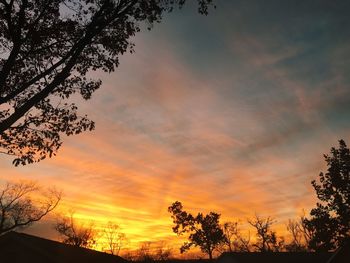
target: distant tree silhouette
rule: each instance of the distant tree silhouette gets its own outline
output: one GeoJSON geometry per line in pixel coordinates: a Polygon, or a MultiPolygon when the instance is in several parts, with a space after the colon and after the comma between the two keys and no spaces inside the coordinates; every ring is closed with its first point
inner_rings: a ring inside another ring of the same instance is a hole
{"type": "Polygon", "coordinates": [[[87,227],[83,224],[78,224],[74,218],[74,213],[70,213],[70,215],[59,218],[53,228],[63,237],[63,243],[71,245],[78,247],[92,248],[96,245],[97,239],[96,241],[97,232],[94,228],[94,224],[90,223],[87,227]]]}
{"type": "Polygon", "coordinates": [[[309,221],[305,215],[305,212],[304,215],[300,217],[299,222],[300,227],[302,232],[303,238],[305,242],[305,244],[308,250],[310,250],[310,242],[313,238],[315,234],[315,233],[314,229],[310,228],[309,225],[309,221]]]}
{"type": "Polygon", "coordinates": [[[61,193],[54,189],[50,189],[46,191],[42,191],[38,185],[34,182],[20,182],[18,183],[7,183],[0,192],[0,235],[1,235],[9,231],[15,230],[27,227],[40,220],[54,209],[55,209],[61,199],[61,193]],[[42,197],[33,197],[38,195],[42,197]]]}
{"type": "Polygon", "coordinates": [[[236,249],[234,249],[238,252],[251,252],[251,242],[250,231],[248,231],[248,233],[247,237],[243,236],[244,235],[239,235],[237,240],[236,249]]]}
{"type": "Polygon", "coordinates": [[[126,239],[125,233],[122,233],[119,225],[115,223],[111,222],[108,222],[106,226],[104,227],[103,232],[104,237],[106,241],[106,245],[107,249],[105,251],[112,254],[113,255],[118,255],[126,239]]]}
{"type": "MultiPolygon", "coordinates": [[[[54,155],[62,143],[61,134],[71,135],[94,129],[94,122],[90,120],[86,116],[80,117],[77,112],[77,106],[68,100],[73,94],[80,94],[84,100],[90,99],[93,92],[101,86],[101,80],[88,78],[88,72],[99,70],[106,72],[113,72],[119,64],[119,56],[128,51],[133,52],[134,45],[130,39],[140,30],[142,22],[147,24],[149,29],[156,23],[161,21],[164,13],[171,12],[174,8],[183,6],[186,0],[25,0],[1,0],[0,5],[0,82],[0,147],[4,149],[3,153],[15,156],[14,165],[31,163],[54,155]]],[[[200,14],[207,14],[209,6],[213,0],[197,0],[200,14]]]]}
{"type": "Polygon", "coordinates": [[[172,257],[172,253],[173,253],[171,248],[166,246],[166,243],[164,242],[159,242],[161,243],[157,244],[157,247],[155,251],[155,256],[154,256],[156,261],[167,261],[172,257]]]}
{"type": "Polygon", "coordinates": [[[291,242],[285,245],[286,250],[290,252],[304,252],[308,250],[308,245],[309,241],[308,236],[306,231],[305,233],[304,219],[305,218],[301,216],[300,221],[294,220],[289,219],[287,225],[286,223],[287,230],[290,234],[292,238],[291,242]]]}
{"type": "Polygon", "coordinates": [[[339,140],[339,148],[332,147],[329,155],[324,155],[328,168],[326,173],[321,172],[319,175],[319,181],[313,180],[312,184],[320,201],[316,204],[316,208],[313,208],[310,213],[311,218],[305,220],[307,227],[313,234],[310,240],[309,247],[314,250],[319,251],[326,251],[333,250],[342,245],[345,239],[350,237],[350,152],[344,140],[339,140]]]}
{"type": "Polygon", "coordinates": [[[166,244],[164,241],[158,242],[153,242],[147,241],[141,243],[139,248],[136,252],[134,256],[128,259],[131,260],[141,262],[162,262],[169,260],[172,254],[172,249],[166,246],[166,244]]]}
{"type": "Polygon", "coordinates": [[[233,222],[225,222],[222,227],[225,237],[225,245],[228,249],[225,251],[232,252],[250,252],[251,249],[250,244],[250,232],[248,232],[248,236],[244,237],[241,233],[239,227],[239,223],[240,222],[237,221],[233,222]]]}
{"type": "Polygon", "coordinates": [[[225,222],[223,225],[222,229],[225,236],[225,244],[227,245],[229,253],[235,251],[236,243],[237,236],[239,235],[238,224],[238,222],[225,222]]]}
{"type": "Polygon", "coordinates": [[[155,260],[153,253],[152,255],[151,246],[152,242],[142,242],[140,247],[136,252],[136,253],[135,257],[136,261],[145,262],[154,262],[155,260]]]}
{"type": "Polygon", "coordinates": [[[128,261],[136,261],[136,257],[135,253],[132,253],[134,252],[128,250],[128,251],[123,252],[121,255],[121,257],[128,261]]]}
{"type": "Polygon", "coordinates": [[[175,234],[181,235],[187,233],[189,234],[189,242],[184,243],[180,250],[182,253],[188,250],[193,246],[199,246],[201,250],[209,256],[209,259],[212,259],[214,250],[221,244],[225,242],[225,236],[219,222],[220,214],[212,212],[206,215],[199,213],[195,217],[189,213],[183,210],[182,202],[176,201],[167,209],[171,214],[171,216],[175,225],[172,229],[175,234]]]}
{"type": "Polygon", "coordinates": [[[257,241],[253,246],[255,247],[257,251],[262,252],[276,252],[282,250],[284,245],[284,240],[280,238],[278,238],[276,232],[271,229],[271,227],[274,223],[275,222],[271,217],[263,218],[262,218],[255,214],[255,218],[251,220],[248,220],[248,222],[251,226],[255,228],[256,232],[257,241]]]}

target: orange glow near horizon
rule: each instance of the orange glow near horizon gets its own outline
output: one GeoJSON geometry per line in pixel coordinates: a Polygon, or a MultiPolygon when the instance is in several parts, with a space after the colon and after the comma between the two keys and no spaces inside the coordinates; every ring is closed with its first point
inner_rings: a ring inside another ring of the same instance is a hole
{"type": "MultiPolygon", "coordinates": [[[[23,178],[22,172],[26,170],[24,178],[38,181],[42,186],[53,185],[63,190],[63,199],[58,209],[48,219],[46,223],[51,225],[40,230],[40,224],[29,231],[42,236],[59,239],[58,235],[52,231],[52,226],[56,215],[66,215],[71,211],[75,212],[74,216],[78,222],[85,224],[92,222],[97,229],[102,229],[110,221],[119,224],[128,241],[121,252],[137,250],[143,242],[163,243],[172,248],[174,255],[179,255],[179,248],[186,238],[176,236],[172,231],[173,224],[167,209],[174,201],[178,200],[182,202],[186,210],[194,214],[200,212],[207,213],[214,210],[222,215],[221,222],[236,220],[240,220],[243,234],[247,232],[249,228],[246,222],[246,218],[252,218],[255,212],[262,216],[271,216],[278,220],[274,228],[281,236],[286,234],[285,224],[289,218],[297,218],[303,208],[307,209],[315,202],[311,188],[307,185],[299,184],[293,186],[294,189],[301,188],[300,192],[290,193],[286,188],[288,195],[272,196],[276,194],[283,194],[283,188],[289,187],[295,183],[295,179],[270,181],[268,170],[264,171],[268,164],[258,168],[234,167],[227,171],[236,176],[229,181],[219,182],[210,176],[202,179],[193,163],[184,158],[146,144],[142,145],[146,155],[143,162],[136,156],[133,160],[125,151],[113,149],[104,144],[103,140],[97,142],[96,138],[106,138],[110,136],[99,136],[95,134],[92,139],[87,135],[81,135],[79,143],[92,148],[106,149],[104,156],[88,156],[86,150],[79,150],[68,143],[56,158],[32,166],[20,167],[14,170],[9,164],[5,172],[12,173],[12,180],[23,178]],[[99,159],[105,158],[109,161],[111,156],[117,156],[123,165],[117,164],[110,161],[103,162],[99,159]],[[177,164],[174,170],[167,167],[167,160],[176,159],[177,164]],[[156,159],[159,167],[152,167],[150,157],[156,159]],[[261,175],[259,178],[253,178],[249,175],[255,173],[259,170],[261,175]],[[41,176],[36,173],[39,167],[43,172],[41,176]],[[290,203],[281,206],[281,203],[287,203],[290,196],[290,203]],[[269,190],[261,186],[268,184],[269,190]],[[281,192],[271,193],[270,189],[281,192]],[[124,163],[132,161],[131,165],[124,163]]],[[[99,235],[99,241],[95,249],[103,250],[103,237],[99,235]]],[[[284,169],[293,169],[287,163],[283,162],[284,169]]],[[[281,161],[269,158],[269,164],[281,161]]]]}

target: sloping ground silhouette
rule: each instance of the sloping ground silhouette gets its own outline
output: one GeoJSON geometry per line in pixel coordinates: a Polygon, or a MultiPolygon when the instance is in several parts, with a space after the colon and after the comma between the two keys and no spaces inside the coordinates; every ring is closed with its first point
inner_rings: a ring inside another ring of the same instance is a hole
{"type": "Polygon", "coordinates": [[[93,250],[77,247],[46,239],[22,233],[10,232],[0,236],[0,263],[29,263],[33,262],[38,263],[74,263],[78,262],[91,263],[127,263],[128,261],[118,256],[114,256],[109,254],[93,250]]]}

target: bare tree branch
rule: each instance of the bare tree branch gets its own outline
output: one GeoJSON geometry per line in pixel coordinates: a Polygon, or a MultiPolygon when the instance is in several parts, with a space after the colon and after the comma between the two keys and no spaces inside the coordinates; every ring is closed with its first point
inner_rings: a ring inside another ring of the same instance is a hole
{"type": "Polygon", "coordinates": [[[42,193],[36,183],[32,182],[22,182],[18,183],[7,183],[1,192],[0,197],[0,235],[12,230],[30,226],[32,224],[40,220],[57,207],[61,199],[61,192],[54,189],[47,190],[46,193],[42,193]],[[33,198],[30,194],[41,193],[42,197],[38,200],[33,198]]]}

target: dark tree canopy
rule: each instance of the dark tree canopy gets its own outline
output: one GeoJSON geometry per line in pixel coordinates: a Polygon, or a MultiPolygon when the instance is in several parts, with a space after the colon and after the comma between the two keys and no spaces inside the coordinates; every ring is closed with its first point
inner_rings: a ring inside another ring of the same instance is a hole
{"type": "Polygon", "coordinates": [[[44,194],[34,182],[20,182],[18,183],[7,183],[0,192],[0,235],[7,232],[27,227],[40,220],[54,209],[56,208],[61,198],[61,193],[55,190],[50,190],[45,193],[44,194]],[[32,197],[34,194],[40,195],[40,199],[32,197]]]}
{"type": "Polygon", "coordinates": [[[330,155],[324,155],[328,168],[326,173],[321,172],[319,175],[319,181],[314,180],[311,182],[316,192],[317,198],[321,201],[316,204],[316,208],[313,208],[310,213],[311,217],[310,219],[305,219],[305,222],[312,235],[309,242],[309,247],[314,250],[319,251],[326,251],[333,250],[342,245],[345,239],[350,236],[350,152],[344,140],[339,140],[339,148],[331,148],[330,155]]]}
{"type": "Polygon", "coordinates": [[[312,234],[309,245],[310,248],[317,251],[324,251],[333,250],[342,245],[342,244],[346,238],[350,237],[350,152],[344,140],[339,140],[339,148],[331,148],[330,155],[324,155],[324,157],[328,167],[327,172],[319,174],[319,181],[313,180],[312,184],[316,192],[318,198],[320,202],[316,204],[316,208],[312,209],[310,213],[311,218],[306,220],[307,225],[312,234]]]}
{"type": "MultiPolygon", "coordinates": [[[[133,52],[133,45],[131,39],[140,29],[141,24],[146,23],[150,29],[154,23],[160,22],[164,13],[170,12],[175,8],[181,8],[187,0],[28,0],[0,0],[0,152],[15,156],[14,165],[36,162],[54,155],[62,143],[61,134],[71,135],[94,129],[94,123],[85,116],[79,116],[76,105],[69,100],[73,94],[78,94],[86,100],[90,99],[92,93],[101,86],[101,80],[88,78],[89,71],[101,70],[105,72],[113,72],[119,64],[118,57],[128,51],[133,52]]],[[[199,13],[206,14],[213,0],[197,0],[199,13]]]]}
{"type": "Polygon", "coordinates": [[[167,209],[172,215],[173,222],[175,225],[173,228],[173,232],[179,235],[186,233],[190,234],[188,235],[189,242],[185,242],[180,250],[182,254],[193,246],[199,246],[202,251],[208,254],[209,258],[212,259],[214,250],[220,245],[226,241],[226,238],[221,228],[219,223],[220,215],[214,212],[210,212],[209,214],[205,215],[198,213],[195,217],[191,214],[184,211],[181,202],[176,201],[167,209]]]}

